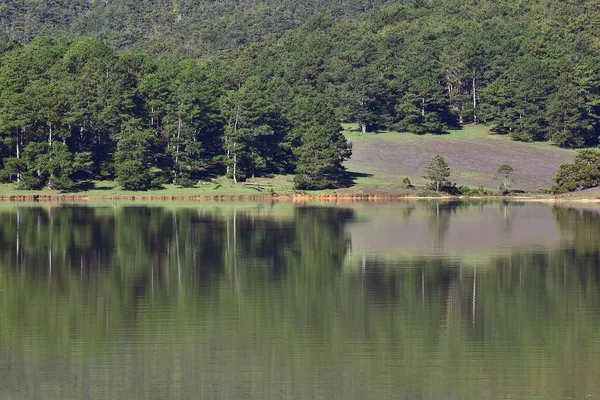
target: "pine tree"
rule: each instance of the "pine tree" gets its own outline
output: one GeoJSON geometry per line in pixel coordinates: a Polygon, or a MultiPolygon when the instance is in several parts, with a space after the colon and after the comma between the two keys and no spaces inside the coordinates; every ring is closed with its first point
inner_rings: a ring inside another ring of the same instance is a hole
{"type": "Polygon", "coordinates": [[[150,162],[150,148],[149,139],[151,135],[148,131],[144,130],[139,127],[141,123],[139,120],[129,120],[125,125],[120,137],[115,155],[115,167],[117,180],[124,190],[145,190],[149,189],[151,185],[150,162]]]}
{"type": "Polygon", "coordinates": [[[431,185],[438,193],[442,189],[450,186],[450,182],[448,179],[450,175],[450,169],[443,156],[437,155],[430,162],[426,168],[426,175],[423,177],[431,181],[431,185]]]}
{"type": "Polygon", "coordinates": [[[341,133],[341,127],[333,117],[333,112],[320,102],[304,99],[299,99],[294,112],[293,122],[297,127],[297,134],[300,139],[300,145],[294,149],[297,160],[296,174],[294,181],[296,189],[321,189],[339,186],[344,169],[342,163],[351,156],[351,145],[341,133]]]}

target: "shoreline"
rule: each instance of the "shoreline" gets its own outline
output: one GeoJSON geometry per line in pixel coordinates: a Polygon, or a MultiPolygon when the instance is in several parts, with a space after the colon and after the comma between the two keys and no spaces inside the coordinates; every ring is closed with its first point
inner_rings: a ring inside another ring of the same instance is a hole
{"type": "Polygon", "coordinates": [[[265,202],[263,201],[302,203],[314,201],[319,202],[378,202],[431,200],[450,201],[468,201],[472,200],[549,203],[600,203],[600,196],[586,196],[578,197],[566,195],[528,196],[454,196],[424,197],[402,194],[393,195],[371,194],[316,194],[296,193],[294,194],[252,195],[171,195],[165,196],[137,194],[104,196],[69,194],[34,194],[12,195],[0,195],[0,202],[46,202],[61,203],[109,201],[114,202],[130,201],[138,202],[164,202],[179,201],[202,202],[231,202],[248,201],[265,202]]]}

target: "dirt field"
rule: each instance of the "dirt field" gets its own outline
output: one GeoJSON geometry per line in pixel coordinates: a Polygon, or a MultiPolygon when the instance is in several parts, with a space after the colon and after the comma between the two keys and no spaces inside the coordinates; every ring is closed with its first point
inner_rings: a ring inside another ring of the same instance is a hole
{"type": "Polygon", "coordinates": [[[495,177],[498,166],[505,163],[512,166],[515,172],[514,177],[517,183],[512,187],[528,191],[551,187],[553,177],[556,173],[560,164],[571,161],[576,151],[561,149],[547,143],[528,143],[516,142],[505,136],[491,135],[487,128],[479,126],[469,126],[462,130],[445,135],[416,135],[408,133],[387,132],[364,135],[355,131],[345,131],[346,136],[353,142],[353,157],[345,164],[349,171],[364,174],[357,182],[362,186],[374,186],[399,185],[404,177],[408,176],[414,184],[422,184],[426,166],[433,157],[439,154],[445,158],[452,171],[450,179],[460,185],[475,187],[482,185],[487,188],[498,189],[499,180],[495,177]]]}

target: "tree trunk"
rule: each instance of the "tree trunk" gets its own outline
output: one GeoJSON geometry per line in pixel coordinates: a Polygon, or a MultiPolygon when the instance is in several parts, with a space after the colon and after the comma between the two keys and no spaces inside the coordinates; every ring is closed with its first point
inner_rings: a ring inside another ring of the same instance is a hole
{"type": "MultiPolygon", "coordinates": [[[[16,158],[19,159],[20,159],[20,148],[21,132],[21,128],[18,128],[17,132],[16,141],[16,158]]],[[[18,171],[16,178],[17,182],[20,182],[21,180],[21,175],[18,171]]]]}
{"type": "Polygon", "coordinates": [[[474,122],[476,125],[478,121],[477,119],[476,106],[477,108],[476,91],[476,80],[475,75],[474,73],[472,82],[473,102],[473,108],[474,118],[474,122]]]}
{"type": "Polygon", "coordinates": [[[440,182],[441,181],[437,181],[436,184],[436,191],[439,192],[440,182]]]}
{"type": "Polygon", "coordinates": [[[365,134],[367,131],[367,126],[365,122],[360,122],[360,125],[362,133],[365,134]]]}
{"type": "Polygon", "coordinates": [[[424,118],[425,115],[425,100],[423,97],[422,100],[421,114],[424,118]]]}
{"type": "Polygon", "coordinates": [[[181,135],[182,123],[181,117],[178,117],[177,140],[178,139],[177,143],[175,147],[176,153],[175,160],[175,164],[174,179],[173,181],[174,185],[177,181],[177,179],[179,168],[179,151],[180,147],[179,140],[181,135]]]}
{"type": "Polygon", "coordinates": [[[225,140],[226,156],[227,160],[226,165],[226,176],[229,176],[230,170],[229,159],[230,161],[230,150],[228,146],[228,139],[225,135],[225,140]]]}
{"type": "Polygon", "coordinates": [[[233,143],[233,179],[234,183],[237,183],[237,178],[236,174],[237,170],[237,154],[235,151],[235,147],[236,143],[234,141],[233,143]]]}
{"type": "Polygon", "coordinates": [[[48,143],[51,148],[52,144],[52,142],[53,136],[52,138],[53,133],[52,128],[52,124],[50,123],[48,123],[49,131],[48,143]]]}
{"type": "MultiPolygon", "coordinates": [[[[234,160],[233,167],[233,179],[234,183],[237,183],[237,175],[236,177],[237,169],[237,153],[235,152],[235,148],[236,142],[233,142],[233,156],[234,160]]],[[[239,120],[239,114],[240,110],[239,103],[236,107],[235,121],[234,124],[234,136],[237,136],[237,132],[239,120]]]]}
{"type": "Polygon", "coordinates": [[[20,134],[21,128],[19,128],[17,132],[16,141],[16,158],[19,159],[20,157],[20,139],[21,135],[20,134]]]}

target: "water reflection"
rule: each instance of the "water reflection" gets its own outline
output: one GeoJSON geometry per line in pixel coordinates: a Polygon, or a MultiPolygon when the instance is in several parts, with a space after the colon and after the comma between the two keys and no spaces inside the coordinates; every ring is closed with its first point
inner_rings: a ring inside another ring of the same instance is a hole
{"type": "Polygon", "coordinates": [[[508,204],[454,202],[335,207],[276,205],[204,205],[189,207],[73,207],[0,207],[0,291],[0,387],[0,398],[312,398],[396,398],[580,398],[600,395],[596,374],[600,366],[599,210],[508,204]]]}

